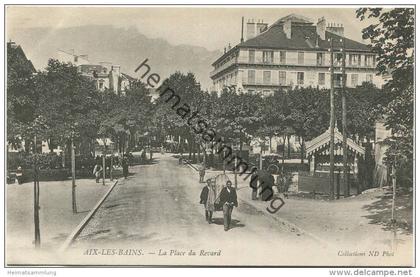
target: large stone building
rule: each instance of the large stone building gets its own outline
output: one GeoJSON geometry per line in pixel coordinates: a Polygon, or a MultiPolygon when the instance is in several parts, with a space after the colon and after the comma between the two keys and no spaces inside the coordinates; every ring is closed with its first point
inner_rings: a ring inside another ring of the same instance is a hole
{"type": "Polygon", "coordinates": [[[121,72],[120,66],[107,62],[101,62],[97,64],[92,64],[88,59],[88,55],[77,55],[72,51],[65,51],[59,50],[57,57],[59,61],[74,64],[82,75],[86,76],[94,80],[98,90],[103,91],[109,89],[113,91],[117,94],[124,94],[126,89],[128,89],[134,80],[136,79],[126,74],[121,72]]]}
{"type": "Polygon", "coordinates": [[[292,88],[296,86],[330,88],[330,44],[329,40],[332,39],[334,44],[334,63],[337,67],[333,77],[335,86],[340,86],[342,76],[340,69],[343,54],[339,52],[345,45],[346,55],[346,87],[353,87],[359,86],[364,82],[370,82],[381,88],[383,79],[375,74],[375,54],[371,52],[367,45],[344,37],[344,26],[336,24],[328,24],[324,18],[320,18],[316,24],[299,15],[292,14],[278,20],[270,26],[262,21],[249,21],[246,25],[246,39],[241,38],[241,43],[233,47],[228,47],[222,56],[213,63],[214,70],[210,74],[214,86],[214,90],[220,92],[226,87],[233,88],[237,91],[252,92],[259,92],[265,95],[272,93],[280,88],[292,88]]]}

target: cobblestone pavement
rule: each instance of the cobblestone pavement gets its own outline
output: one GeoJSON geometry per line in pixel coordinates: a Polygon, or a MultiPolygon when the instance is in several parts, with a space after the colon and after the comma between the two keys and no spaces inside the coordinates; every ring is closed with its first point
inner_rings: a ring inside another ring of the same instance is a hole
{"type": "MultiPolygon", "coordinates": [[[[278,251],[287,250],[293,252],[300,253],[298,246],[304,247],[309,244],[321,247],[314,240],[286,227],[244,202],[239,201],[239,208],[234,209],[232,229],[226,232],[223,228],[223,212],[216,212],[214,216],[214,223],[209,225],[205,220],[203,206],[199,204],[199,195],[203,185],[198,183],[198,179],[195,173],[185,165],[178,165],[178,161],[167,154],[163,156],[157,155],[155,164],[134,167],[130,169],[134,174],[124,181],[118,184],[87,226],[81,233],[71,251],[73,253],[86,253],[87,249],[95,248],[104,249],[141,249],[145,254],[141,257],[125,257],[121,262],[118,255],[113,257],[113,262],[144,264],[156,264],[165,263],[164,256],[159,256],[159,251],[172,250],[186,251],[193,250],[199,256],[187,259],[177,256],[169,261],[175,264],[210,264],[214,263],[235,264],[277,264],[284,261],[288,264],[299,263],[295,256],[279,255],[278,251]],[[213,252],[221,251],[221,256],[204,257],[199,255],[201,250],[213,252]]],[[[84,255],[85,261],[102,263],[110,260],[102,255],[84,255]]]]}
{"type": "Polygon", "coordinates": [[[294,228],[280,222],[247,201],[240,199],[238,208],[233,210],[233,228],[226,233],[223,229],[223,212],[215,212],[214,223],[209,225],[205,220],[203,207],[199,203],[199,195],[203,184],[198,184],[198,174],[185,165],[179,165],[176,159],[167,154],[165,155],[155,155],[155,164],[132,167],[129,179],[118,184],[63,258],[66,263],[80,264],[155,265],[167,264],[176,265],[344,265],[380,265],[401,264],[401,260],[391,260],[380,252],[380,257],[368,257],[348,254],[354,251],[365,252],[376,249],[333,249],[294,228]]]}

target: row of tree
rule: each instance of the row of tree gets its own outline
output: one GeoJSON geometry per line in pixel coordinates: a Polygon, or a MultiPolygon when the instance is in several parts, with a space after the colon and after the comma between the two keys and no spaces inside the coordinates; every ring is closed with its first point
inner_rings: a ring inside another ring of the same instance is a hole
{"type": "MultiPolygon", "coordinates": [[[[193,153],[203,151],[207,146],[178,115],[167,105],[162,104],[162,98],[152,103],[149,89],[138,80],[122,95],[109,91],[99,92],[92,80],[78,73],[75,66],[50,60],[46,69],[35,74],[17,59],[8,53],[7,136],[8,142],[15,146],[24,141],[28,151],[33,144],[35,138],[49,141],[51,149],[57,146],[67,146],[73,137],[81,152],[91,152],[96,138],[110,138],[119,145],[120,151],[124,151],[125,146],[134,147],[137,142],[134,138],[142,136],[150,145],[152,141],[163,143],[168,135],[177,138],[183,150],[193,153]]],[[[357,141],[372,141],[374,137],[374,121],[384,118],[386,126],[394,132],[388,142],[390,146],[387,155],[389,162],[396,162],[400,168],[412,168],[413,152],[413,102],[414,96],[413,81],[414,15],[412,9],[398,9],[388,10],[363,8],[357,11],[357,16],[362,20],[376,17],[379,23],[371,25],[363,31],[364,38],[371,39],[373,48],[378,54],[378,73],[391,75],[390,81],[381,90],[368,83],[354,89],[347,89],[348,101],[348,135],[357,141]],[[393,47],[396,40],[398,47],[393,47]]],[[[328,129],[329,115],[329,92],[318,88],[297,88],[289,90],[280,90],[271,96],[263,97],[257,94],[238,93],[226,89],[220,94],[203,91],[192,73],[184,74],[176,72],[163,82],[162,87],[169,87],[188,104],[192,112],[197,111],[225,141],[239,144],[241,150],[244,143],[250,143],[252,138],[270,139],[275,136],[283,138],[284,144],[293,135],[299,137],[303,157],[304,143],[328,129]]],[[[340,97],[336,97],[337,128],[341,129],[340,97]]],[[[337,94],[343,93],[337,89],[337,94]]]]}

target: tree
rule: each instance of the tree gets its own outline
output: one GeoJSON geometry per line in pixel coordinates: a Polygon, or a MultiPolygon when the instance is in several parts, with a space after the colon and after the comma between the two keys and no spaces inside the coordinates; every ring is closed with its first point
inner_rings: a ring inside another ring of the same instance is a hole
{"type": "Polygon", "coordinates": [[[31,140],[32,142],[32,135],[30,129],[37,116],[35,113],[37,108],[38,96],[33,88],[33,75],[35,71],[32,64],[26,58],[22,50],[19,46],[15,47],[8,43],[7,48],[7,140],[13,147],[17,148],[21,143],[21,139],[26,140],[25,147],[28,152],[31,140]]]}
{"type": "Polygon", "coordinates": [[[300,137],[301,157],[301,163],[303,163],[304,155],[304,141],[307,141],[321,134],[322,131],[328,129],[328,117],[329,119],[328,108],[329,102],[328,95],[328,91],[310,87],[308,88],[298,88],[291,91],[287,94],[291,111],[290,118],[291,116],[291,126],[293,129],[296,136],[300,137]]]}
{"type": "Polygon", "coordinates": [[[64,146],[69,143],[71,137],[73,136],[78,139],[79,144],[88,143],[96,137],[97,127],[96,120],[98,105],[99,92],[97,91],[93,81],[77,72],[77,68],[70,64],[62,63],[56,60],[50,59],[46,70],[38,73],[34,79],[34,89],[39,97],[35,115],[43,115],[49,128],[43,139],[47,139],[52,147],[53,141],[58,145],[64,146]]]}
{"type": "Polygon", "coordinates": [[[414,8],[396,8],[391,10],[379,8],[363,8],[357,10],[356,15],[361,20],[368,18],[377,19],[376,23],[370,25],[363,30],[363,38],[371,40],[371,48],[378,53],[378,60],[377,68],[380,74],[390,74],[392,78],[385,84],[384,91],[383,111],[385,115],[385,124],[387,128],[392,130],[392,137],[388,139],[389,148],[386,153],[388,164],[394,164],[398,167],[400,172],[409,168],[408,175],[408,179],[412,181],[413,157],[413,146],[414,90],[413,86],[414,80],[414,17],[414,8]]]}

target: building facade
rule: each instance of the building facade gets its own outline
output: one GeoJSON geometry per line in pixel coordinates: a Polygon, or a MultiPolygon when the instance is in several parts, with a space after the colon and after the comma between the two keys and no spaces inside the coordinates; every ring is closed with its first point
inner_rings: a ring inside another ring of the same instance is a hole
{"type": "Polygon", "coordinates": [[[304,17],[293,14],[280,19],[270,26],[262,22],[247,22],[246,39],[234,47],[228,47],[223,55],[212,64],[214,69],[210,74],[213,84],[213,91],[221,92],[225,88],[234,88],[237,92],[241,91],[255,93],[270,94],[281,88],[308,87],[330,88],[330,40],[333,39],[334,57],[334,86],[341,86],[342,82],[341,66],[343,61],[343,54],[339,51],[345,47],[346,55],[345,59],[346,87],[356,87],[365,82],[370,82],[381,88],[383,82],[382,78],[376,75],[376,60],[375,56],[366,45],[344,37],[344,29],[342,25],[331,24],[327,25],[326,20],[321,17],[315,25],[304,17]]]}
{"type": "Polygon", "coordinates": [[[85,76],[90,78],[95,81],[96,86],[98,90],[103,91],[109,89],[113,91],[117,94],[124,94],[125,92],[131,85],[136,79],[126,74],[121,72],[121,69],[119,65],[115,65],[109,62],[101,62],[98,64],[92,64],[88,59],[88,55],[76,55],[74,51],[70,52],[59,50],[57,57],[59,61],[67,63],[71,63],[77,66],[78,72],[85,76]]]}

